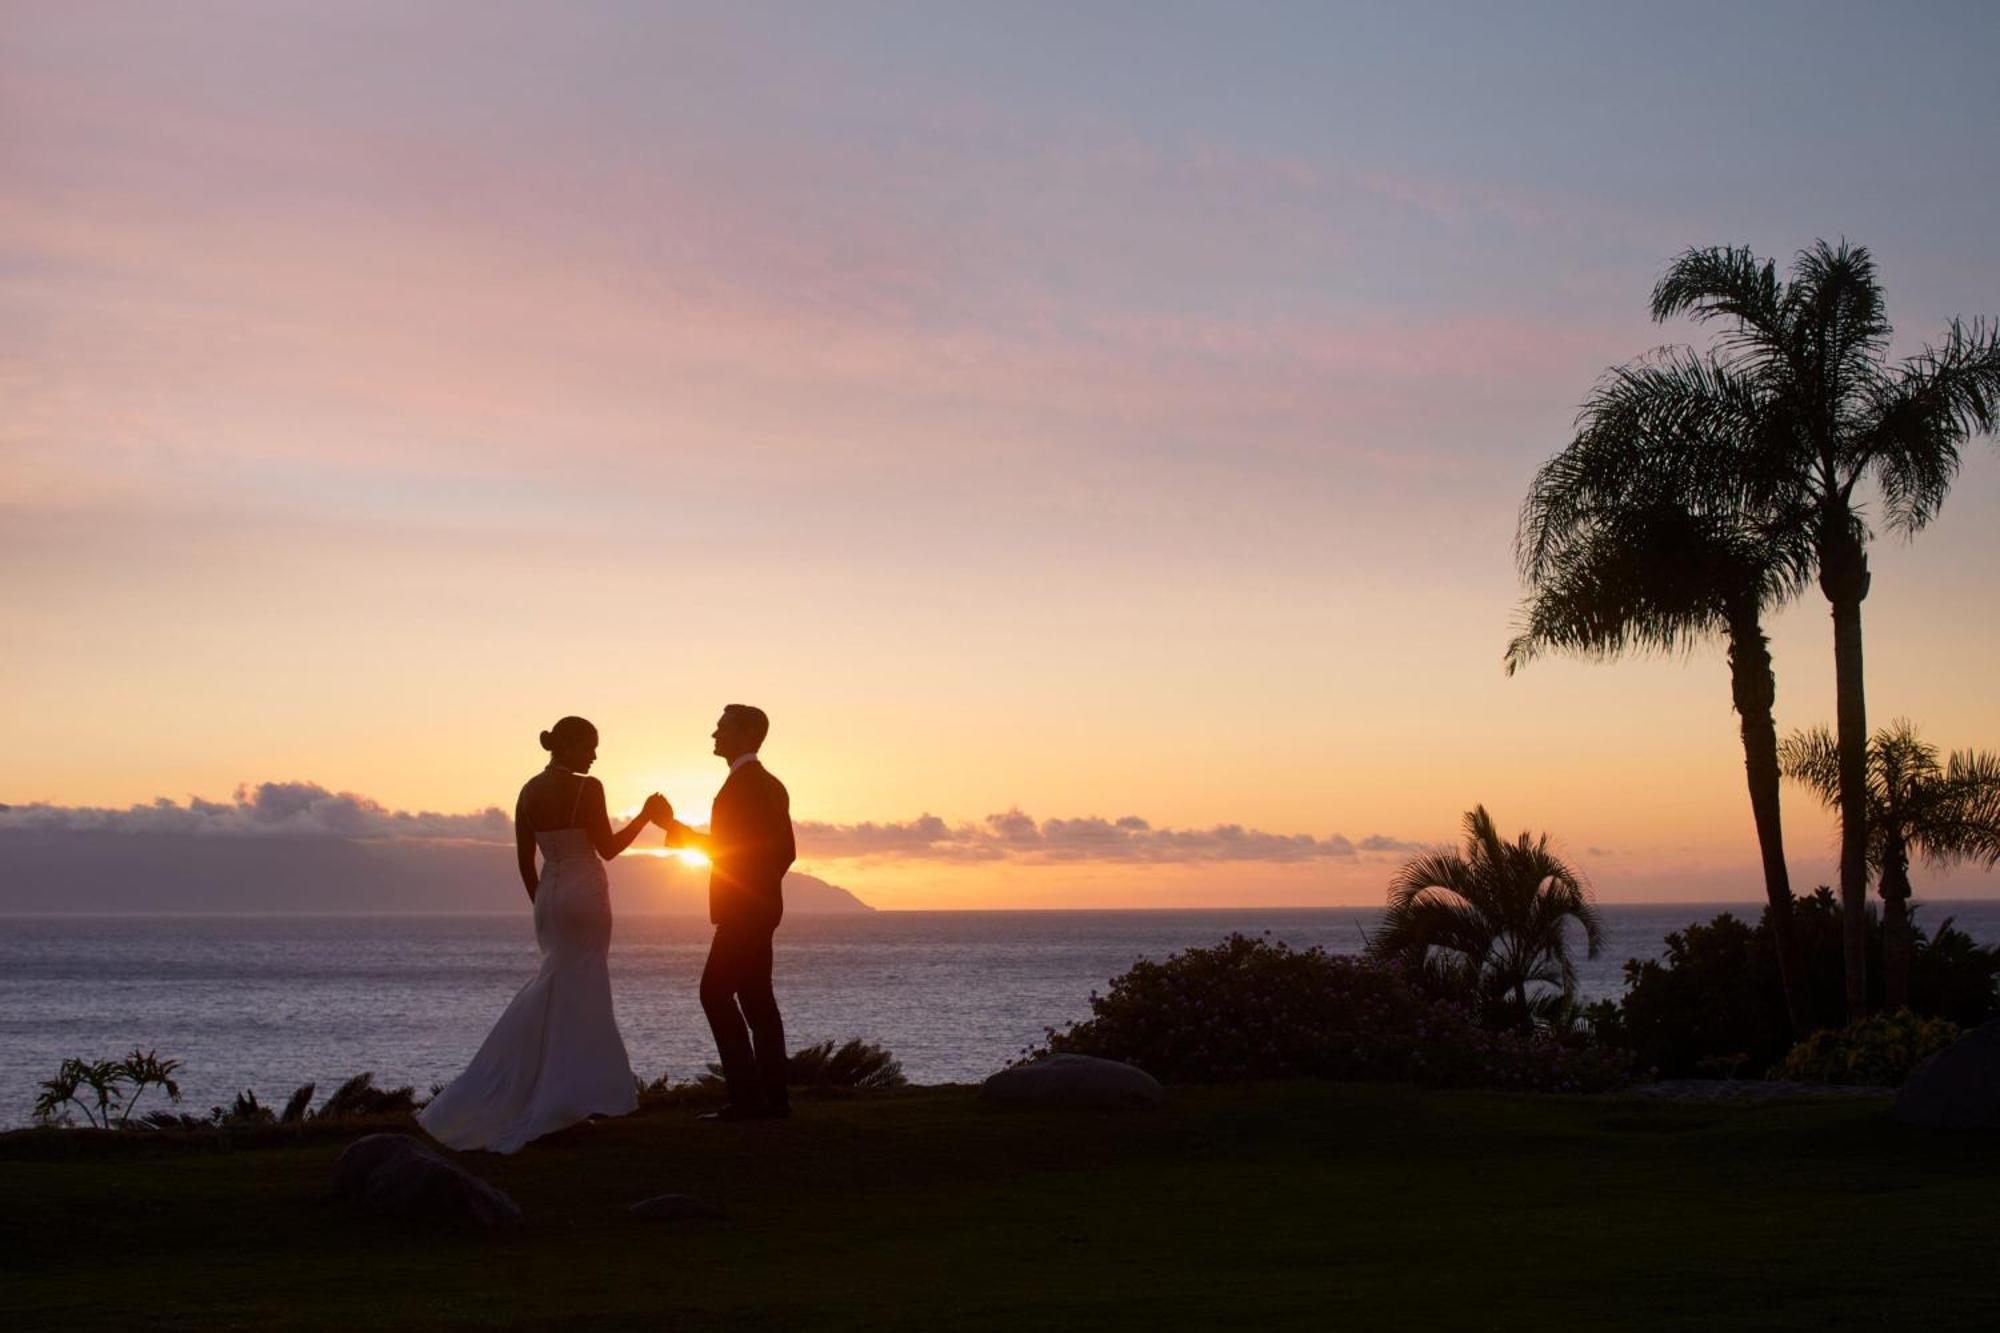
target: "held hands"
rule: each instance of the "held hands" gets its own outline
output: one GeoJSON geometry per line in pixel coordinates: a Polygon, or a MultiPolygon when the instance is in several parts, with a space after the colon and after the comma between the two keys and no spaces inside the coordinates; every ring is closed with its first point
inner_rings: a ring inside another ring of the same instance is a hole
{"type": "Polygon", "coordinates": [[[640,813],[646,818],[663,827],[669,827],[673,821],[673,811],[670,803],[662,794],[655,792],[647,798],[640,813]]]}

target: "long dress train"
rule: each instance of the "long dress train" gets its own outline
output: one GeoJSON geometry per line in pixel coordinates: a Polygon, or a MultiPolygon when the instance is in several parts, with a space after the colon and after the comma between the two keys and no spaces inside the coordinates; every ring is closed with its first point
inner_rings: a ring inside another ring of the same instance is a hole
{"type": "Polygon", "coordinates": [[[534,900],[533,917],[542,959],[538,974],[521,989],[503,1013],[464,1072],[422,1109],[417,1121],[434,1138],[449,1147],[511,1153],[533,1139],[595,1115],[625,1115],[637,1106],[634,1076],[614,1016],[608,971],[611,917],[606,870],[584,829],[568,828],[535,834],[545,862],[534,900]]]}

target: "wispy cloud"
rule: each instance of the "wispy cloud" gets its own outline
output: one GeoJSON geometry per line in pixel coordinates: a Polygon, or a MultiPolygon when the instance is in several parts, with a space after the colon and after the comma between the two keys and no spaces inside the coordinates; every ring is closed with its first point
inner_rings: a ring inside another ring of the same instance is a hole
{"type": "Polygon", "coordinates": [[[1361,840],[1357,845],[1360,851],[1379,853],[1411,853],[1427,850],[1427,844],[1380,834],[1373,834],[1361,840]]]}
{"type": "Polygon", "coordinates": [[[1032,863],[1102,862],[1172,864],[1248,861],[1282,863],[1357,859],[1356,845],[1342,835],[1282,834],[1231,824],[1189,829],[1162,828],[1136,816],[1037,819],[1016,808],[975,823],[951,824],[929,813],[907,822],[842,824],[806,822],[796,826],[802,856],[823,860],[886,857],[966,862],[1017,861],[1032,863]]]}
{"type": "Polygon", "coordinates": [[[42,803],[0,807],[0,831],[45,831],[114,834],[181,834],[193,836],[323,836],[350,839],[460,839],[498,842],[512,839],[512,820],[497,806],[466,814],[392,810],[373,800],[348,792],[337,793],[311,782],[267,782],[239,787],[230,803],[191,797],[185,805],[166,798],[125,808],[59,806],[42,803]]]}

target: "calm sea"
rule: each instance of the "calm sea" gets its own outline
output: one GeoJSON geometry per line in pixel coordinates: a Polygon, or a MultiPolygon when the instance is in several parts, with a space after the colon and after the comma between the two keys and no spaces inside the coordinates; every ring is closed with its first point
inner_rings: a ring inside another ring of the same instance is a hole
{"type": "MultiPolygon", "coordinates": [[[[184,1109],[204,1111],[247,1087],[280,1102],[298,1083],[317,1081],[323,1092],[350,1074],[371,1069],[381,1084],[427,1086],[455,1075],[538,960],[527,918],[512,915],[411,917],[193,916],[0,918],[0,1124],[26,1123],[37,1086],[68,1055],[108,1057],[142,1045],[183,1061],[184,1109]]],[[[1053,1026],[1088,1015],[1088,995],[1135,960],[1215,942],[1233,930],[1354,953],[1378,917],[1374,908],[1124,912],[901,912],[790,918],[779,935],[777,987],[793,1045],[859,1036],[888,1046],[914,1082],[979,1081],[1053,1026]]],[[[713,1052],[694,994],[709,929],[691,917],[625,917],[618,920],[611,962],[618,1018],[637,1073],[696,1075],[713,1052]]],[[[1589,998],[1618,995],[1624,959],[1659,955],[1665,933],[1725,909],[1718,905],[1608,906],[1609,949],[1581,969],[1589,998]]],[[[2000,942],[2000,903],[1928,904],[1920,920],[1929,927],[1950,914],[1981,943],[2000,942]]]]}

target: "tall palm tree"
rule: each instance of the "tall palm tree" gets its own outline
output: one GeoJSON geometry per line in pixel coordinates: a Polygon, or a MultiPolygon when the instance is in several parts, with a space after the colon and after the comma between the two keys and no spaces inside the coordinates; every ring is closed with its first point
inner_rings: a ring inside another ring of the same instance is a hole
{"type": "Polygon", "coordinates": [[[1369,942],[1371,955],[1457,978],[1477,996],[1485,1017],[1527,1027],[1552,999],[1569,1000],[1575,995],[1576,977],[1565,928],[1573,920],[1583,929],[1589,958],[1598,956],[1604,935],[1595,905],[1580,875],[1551,850],[1546,834],[1534,839],[1524,831],[1514,843],[1502,840],[1487,809],[1479,805],[1466,814],[1464,852],[1442,848],[1407,862],[1392,879],[1383,927],[1369,942]],[[1553,995],[1538,988],[1555,987],[1553,995]]]}
{"type": "Polygon", "coordinates": [[[1680,500],[1687,481],[1671,471],[1683,457],[1699,451],[1719,467],[1741,462],[1743,451],[1733,439],[1710,440],[1698,451],[1659,437],[1659,430],[1697,429],[1728,420],[1727,413],[1678,414],[1650,410],[1649,403],[1697,394],[1744,394],[1720,367],[1682,352],[1669,352],[1608,374],[1579,415],[1576,441],[1539,469],[1522,511],[1515,550],[1528,588],[1520,632],[1506,650],[1509,675],[1546,650],[1610,660],[1628,651],[1684,652],[1717,637],[1726,642],[1733,704],[1739,716],[1747,781],[1788,1017],[1798,1038],[1812,1029],[1812,1013],[1792,910],[1793,900],[1783,846],[1774,705],[1776,684],[1763,618],[1803,590],[1811,574],[1811,547],[1769,515],[1744,512],[1692,514],[1680,500]],[[1621,476],[1616,493],[1589,481],[1600,474],[1621,476]]]}
{"type": "MultiPolygon", "coordinates": [[[[1912,536],[1934,518],[1958,472],[1961,447],[1973,433],[1991,433],[2000,404],[2000,344],[1994,324],[1951,322],[1943,341],[1891,366],[1886,357],[1891,330],[1872,258],[1864,247],[1819,242],[1796,256],[1786,281],[1746,247],[1691,249],[1675,260],[1652,292],[1652,314],[1659,323],[1679,315],[1730,323],[1720,345],[1727,372],[1753,386],[1761,409],[1747,434],[1754,447],[1754,466],[1741,475],[1756,508],[1777,511],[1814,542],[1818,581],[1834,619],[1845,981],[1850,1018],[1866,1012],[1867,763],[1861,605],[1869,590],[1864,482],[1878,488],[1889,527],[1912,536]]],[[[1731,475],[1689,502],[1731,510],[1743,503],[1744,487],[1731,475]]]]}
{"type": "MultiPolygon", "coordinates": [[[[1935,747],[1922,742],[1908,719],[1899,719],[1870,738],[1867,754],[1867,863],[1876,871],[1884,909],[1884,995],[1890,1009],[1908,1008],[1912,938],[1907,904],[1912,892],[1908,868],[1913,850],[1938,867],[1969,860],[2000,864],[2000,754],[1969,751],[1953,752],[1943,764],[1935,747]]],[[[1841,757],[1836,740],[1822,727],[1789,735],[1780,752],[1785,773],[1819,795],[1829,807],[1839,808],[1841,757]]]]}

